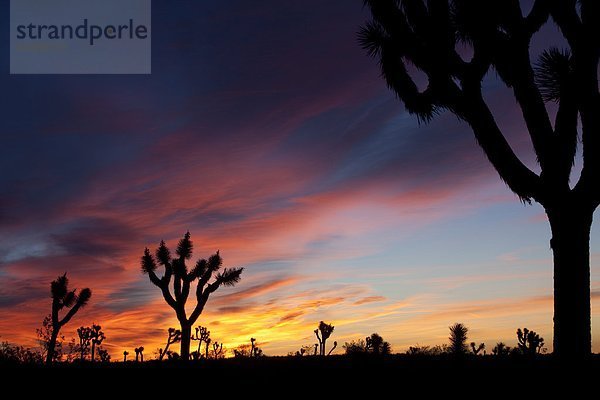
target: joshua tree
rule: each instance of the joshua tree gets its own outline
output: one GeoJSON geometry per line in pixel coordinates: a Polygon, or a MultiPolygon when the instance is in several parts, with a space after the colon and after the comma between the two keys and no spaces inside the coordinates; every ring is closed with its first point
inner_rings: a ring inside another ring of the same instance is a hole
{"type": "Polygon", "coordinates": [[[534,356],[542,352],[544,344],[544,339],[541,337],[534,331],[530,331],[525,327],[522,331],[520,328],[517,330],[518,346],[519,348],[524,355],[534,356]]]}
{"type": "Polygon", "coordinates": [[[181,358],[189,361],[191,334],[191,328],[201,314],[211,294],[215,292],[220,286],[233,286],[240,281],[243,268],[226,268],[221,272],[217,272],[222,267],[222,259],[218,251],[207,260],[201,258],[189,272],[185,262],[192,257],[193,245],[191,239],[188,231],[179,242],[176,250],[177,258],[172,258],[171,254],[164,241],[161,242],[154,258],[147,247],[141,260],[142,272],[148,274],[151,282],[161,289],[163,297],[167,303],[175,312],[181,327],[181,358]],[[193,281],[197,281],[196,292],[196,306],[188,317],[185,307],[193,281]],[[157,263],[164,267],[164,275],[160,278],[156,275],[157,263]],[[170,284],[173,279],[173,295],[171,291],[170,284]],[[213,282],[209,282],[216,272],[215,278],[213,282]]]}
{"type": "Polygon", "coordinates": [[[101,329],[101,327],[102,326],[93,324],[90,332],[92,345],[91,346],[91,361],[94,362],[95,360],[95,351],[96,347],[101,345],[101,344],[105,339],[106,338],[104,333],[101,329]]]}
{"type": "Polygon", "coordinates": [[[476,356],[483,352],[484,356],[485,354],[485,344],[483,343],[481,343],[477,346],[475,342],[471,342],[470,345],[472,353],[476,356]]]}
{"type": "Polygon", "coordinates": [[[460,323],[456,323],[449,327],[450,333],[449,342],[450,340],[450,345],[449,349],[450,353],[456,356],[461,356],[465,355],[468,351],[467,342],[468,336],[467,338],[468,329],[466,326],[460,323]]]}
{"type": "Polygon", "coordinates": [[[92,339],[92,329],[89,327],[84,327],[82,326],[76,330],[79,338],[79,343],[80,357],[81,361],[85,361],[85,356],[88,354],[90,347],[92,339]]]}
{"type": "Polygon", "coordinates": [[[134,350],[136,354],[136,362],[140,361],[143,362],[143,356],[144,346],[136,348],[134,350]]]}
{"type": "Polygon", "coordinates": [[[174,328],[169,328],[168,331],[168,336],[167,343],[164,349],[159,349],[159,361],[161,361],[164,357],[164,356],[169,354],[169,349],[170,345],[181,341],[181,331],[174,328]]]}
{"type": "Polygon", "coordinates": [[[213,353],[214,359],[218,359],[223,357],[224,356],[223,351],[223,343],[218,343],[216,340],[213,344],[213,353]]]}
{"type": "Polygon", "coordinates": [[[446,109],[471,126],[479,145],[504,182],[525,203],[537,202],[544,208],[549,220],[552,236],[550,243],[554,258],[554,353],[562,357],[585,357],[591,353],[589,240],[593,214],[600,203],[600,147],[600,94],[598,84],[598,66],[600,55],[600,3],[596,0],[534,0],[532,9],[525,15],[518,0],[364,0],[374,18],[359,32],[359,40],[370,55],[378,58],[385,81],[404,103],[408,111],[426,122],[446,109]],[[498,124],[482,92],[482,81],[492,69],[513,93],[522,113],[541,173],[535,173],[518,158],[498,124]],[[544,51],[536,63],[531,60],[530,45],[534,36],[550,19],[557,25],[569,48],[565,50],[550,48],[544,51]],[[569,183],[578,143],[582,144],[583,168],[577,183],[569,183]],[[427,88],[421,92],[406,65],[412,65],[428,77],[427,88]],[[469,47],[473,56],[468,61],[456,50],[458,41],[469,47]],[[554,121],[546,108],[547,103],[557,103],[554,121]]]}
{"type": "Polygon", "coordinates": [[[124,351],[123,353],[124,357],[124,362],[127,362],[127,357],[129,354],[129,352],[128,351],[124,351]]]}
{"type": "Polygon", "coordinates": [[[319,344],[319,355],[325,356],[326,348],[326,341],[331,335],[334,329],[334,326],[326,323],[322,321],[320,321],[318,328],[314,330],[314,332],[318,340],[319,344]]]}
{"type": "Polygon", "coordinates": [[[494,348],[492,350],[492,354],[496,356],[503,357],[507,356],[511,353],[511,348],[504,343],[502,342],[498,342],[494,348]]]}
{"type": "Polygon", "coordinates": [[[51,283],[52,308],[51,316],[52,328],[52,333],[47,347],[46,364],[51,365],[53,360],[57,337],[61,328],[70,321],[80,308],[87,304],[92,294],[91,290],[87,288],[81,290],[77,296],[76,289],[68,291],[68,279],[66,273],[59,277],[51,283]],[[59,320],[59,312],[65,308],[69,310],[63,318],[59,320]]]}
{"type": "Polygon", "coordinates": [[[195,327],[195,334],[191,336],[191,340],[198,341],[197,356],[198,360],[201,356],[201,346],[204,341],[206,350],[206,358],[208,358],[208,354],[210,341],[210,332],[207,328],[202,326],[195,327]]]}
{"type": "MultiPolygon", "coordinates": [[[[319,345],[320,344],[316,343],[314,345],[314,351],[313,355],[315,355],[315,357],[318,353],[318,349],[319,345]]],[[[315,332],[317,332],[316,329],[315,332]]]]}
{"type": "Polygon", "coordinates": [[[111,357],[107,349],[105,349],[100,346],[99,346],[97,350],[98,355],[98,359],[99,357],[101,363],[106,363],[110,362],[111,358],[111,357]]]}
{"type": "MultiPolygon", "coordinates": [[[[43,360],[47,360],[46,359],[48,352],[49,345],[51,341],[53,329],[52,318],[51,314],[49,314],[42,320],[42,326],[36,329],[36,333],[38,338],[37,340],[39,343],[42,350],[41,356],[43,360]]],[[[63,351],[63,343],[65,339],[63,335],[59,335],[56,339],[53,354],[53,361],[58,361],[62,359],[63,351]]]]}

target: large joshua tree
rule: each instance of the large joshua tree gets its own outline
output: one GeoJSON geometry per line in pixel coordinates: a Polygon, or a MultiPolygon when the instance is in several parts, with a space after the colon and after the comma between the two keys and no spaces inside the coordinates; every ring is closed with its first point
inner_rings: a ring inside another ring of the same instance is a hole
{"type": "Polygon", "coordinates": [[[56,343],[60,329],[71,320],[73,316],[77,313],[80,308],[87,304],[92,294],[91,290],[87,288],[81,290],[77,296],[76,289],[68,291],[68,280],[66,273],[55,280],[51,282],[52,309],[51,313],[52,331],[50,339],[47,345],[46,364],[51,365],[53,360],[56,343]],[[69,310],[65,316],[61,319],[59,317],[59,312],[65,308],[69,310]]]}
{"type": "Polygon", "coordinates": [[[383,76],[389,86],[403,102],[408,111],[426,122],[443,110],[448,110],[470,125],[480,146],[500,177],[521,200],[527,203],[535,201],[542,205],[548,217],[552,234],[550,244],[554,257],[554,353],[562,357],[585,357],[591,353],[589,240],[593,214],[600,202],[600,99],[597,74],[600,51],[600,0],[535,0],[529,11],[517,0],[365,0],[374,18],[360,30],[359,39],[369,54],[379,60],[383,76]],[[534,173],[517,157],[497,123],[482,93],[482,80],[492,68],[512,92],[519,105],[541,170],[540,174],[534,173]],[[548,48],[536,61],[530,58],[530,44],[534,35],[550,20],[557,25],[568,45],[567,49],[548,48]],[[571,185],[570,178],[578,143],[582,145],[583,169],[577,182],[571,185]],[[409,72],[409,64],[426,75],[428,82],[425,90],[420,90],[409,72]],[[459,42],[471,48],[473,58],[462,57],[456,47],[459,42]],[[546,103],[556,103],[555,113],[547,111],[546,103]]]}
{"type": "Polygon", "coordinates": [[[171,252],[162,240],[154,257],[146,247],[141,261],[142,267],[142,272],[148,274],[150,281],[160,289],[166,302],[175,312],[181,327],[181,344],[180,355],[183,360],[189,360],[190,352],[191,328],[201,314],[211,294],[215,292],[220,286],[233,286],[240,281],[243,268],[226,268],[219,272],[222,265],[222,259],[218,251],[207,259],[200,259],[189,272],[185,262],[192,257],[193,245],[188,231],[179,242],[176,250],[177,258],[171,258],[171,252]],[[189,317],[186,307],[192,284],[196,281],[196,304],[189,317]],[[156,274],[157,265],[162,265],[164,269],[164,274],[160,279],[156,274]],[[210,282],[214,275],[214,281],[210,282]],[[173,289],[171,294],[171,282],[173,289]]]}

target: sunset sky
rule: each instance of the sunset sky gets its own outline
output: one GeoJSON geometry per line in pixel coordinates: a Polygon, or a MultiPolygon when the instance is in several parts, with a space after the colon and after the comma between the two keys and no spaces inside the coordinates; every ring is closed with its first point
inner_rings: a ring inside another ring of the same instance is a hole
{"type": "MultiPolygon", "coordinates": [[[[331,339],[342,343],[378,332],[400,353],[412,345],[445,344],[450,323],[463,322],[470,328],[470,339],[492,346],[500,340],[514,346],[519,326],[537,330],[552,351],[552,264],[549,226],[540,205],[523,205],[500,180],[465,125],[446,112],[428,124],[420,125],[385,86],[376,64],[357,44],[356,31],[369,17],[360,0],[153,1],[152,75],[9,75],[7,17],[1,20],[3,62],[0,73],[0,340],[36,347],[35,330],[50,311],[49,282],[67,270],[73,288],[91,287],[93,299],[63,330],[68,339],[80,325],[101,324],[106,334],[105,345],[117,361],[124,350],[144,345],[148,356],[164,343],[167,328],[177,326],[175,315],[139,268],[144,247],[155,248],[162,238],[173,248],[188,229],[195,244],[195,257],[205,258],[219,249],[227,267],[245,267],[241,282],[234,288],[224,287],[214,294],[197,324],[209,327],[212,337],[231,349],[255,337],[267,355],[283,355],[316,342],[313,331],[321,319],[336,326],[331,339]]],[[[538,172],[520,114],[511,94],[491,73],[486,80],[485,94],[517,153],[538,172]]],[[[592,233],[593,350],[600,353],[600,239],[597,222],[592,233]]],[[[548,25],[537,38],[532,53],[556,42],[557,28],[548,25]]],[[[2,2],[2,15],[8,14],[8,2],[2,2]]]]}

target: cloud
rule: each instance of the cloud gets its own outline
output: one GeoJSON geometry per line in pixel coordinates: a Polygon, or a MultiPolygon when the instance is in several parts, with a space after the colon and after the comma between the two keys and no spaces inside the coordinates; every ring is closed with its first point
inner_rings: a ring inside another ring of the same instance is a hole
{"type": "Polygon", "coordinates": [[[354,302],[355,305],[360,305],[376,302],[386,301],[386,297],[382,296],[367,296],[369,297],[365,297],[354,302]]]}

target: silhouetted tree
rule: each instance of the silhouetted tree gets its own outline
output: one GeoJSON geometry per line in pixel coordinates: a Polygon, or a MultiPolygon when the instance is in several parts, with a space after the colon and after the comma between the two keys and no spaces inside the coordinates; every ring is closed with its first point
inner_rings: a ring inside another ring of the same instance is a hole
{"type": "Polygon", "coordinates": [[[198,342],[197,355],[198,360],[202,355],[201,350],[201,346],[204,341],[205,347],[206,358],[208,358],[209,347],[210,341],[210,332],[207,328],[202,326],[195,327],[195,332],[191,339],[198,342]]]}
{"type": "Polygon", "coordinates": [[[223,343],[218,343],[216,340],[213,344],[213,358],[215,359],[219,359],[224,357],[223,343]]]}
{"type": "Polygon", "coordinates": [[[144,347],[142,346],[140,347],[134,349],[134,350],[136,354],[136,360],[134,361],[138,362],[140,361],[142,362],[144,361],[143,356],[144,347]]]}
{"type": "Polygon", "coordinates": [[[6,363],[17,364],[42,364],[44,360],[43,354],[21,346],[12,345],[8,342],[5,341],[0,343],[0,365],[4,366],[6,363]]]}
{"type": "Polygon", "coordinates": [[[127,362],[127,357],[129,354],[129,352],[128,351],[124,351],[123,353],[124,357],[124,362],[127,362]]]}
{"type": "Polygon", "coordinates": [[[101,344],[105,339],[106,338],[104,333],[101,329],[100,325],[93,324],[90,331],[91,341],[91,362],[95,362],[95,351],[96,347],[101,345],[101,344]]]}
{"type": "MultiPolygon", "coordinates": [[[[326,341],[331,335],[334,329],[334,326],[326,323],[321,320],[318,327],[314,332],[318,340],[319,344],[319,353],[322,357],[326,355],[326,341]]],[[[337,347],[337,341],[336,344],[337,347]]]]}
{"type": "Polygon", "coordinates": [[[554,352],[560,356],[584,357],[591,353],[589,240],[593,214],[600,202],[600,141],[597,133],[600,128],[600,95],[597,76],[600,51],[600,3],[596,0],[534,0],[530,13],[524,15],[519,1],[493,0],[364,0],[374,18],[360,30],[359,40],[370,55],[378,58],[385,81],[403,102],[407,110],[426,122],[446,109],[470,125],[480,146],[500,177],[523,202],[536,201],[545,208],[552,232],[551,246],[554,258],[554,352]],[[541,173],[537,174],[527,167],[514,152],[484,98],[481,83],[492,68],[512,92],[522,112],[541,173]],[[552,18],[569,46],[569,50],[547,49],[535,64],[530,57],[530,45],[533,37],[552,18]],[[582,144],[583,168],[577,183],[570,185],[570,179],[578,143],[582,144]],[[410,64],[427,76],[427,88],[421,91],[406,66],[410,64]],[[472,57],[468,60],[457,51],[458,41],[471,48],[472,57]],[[553,122],[545,103],[557,103],[553,122]]]}
{"type": "Polygon", "coordinates": [[[508,356],[511,352],[511,348],[504,343],[502,342],[498,342],[494,348],[492,350],[492,354],[495,356],[504,357],[508,356]]]}
{"type": "Polygon", "coordinates": [[[485,354],[485,345],[484,343],[480,343],[478,346],[475,342],[471,342],[470,345],[472,353],[476,356],[483,352],[484,356],[485,354]]]}
{"type": "Polygon", "coordinates": [[[81,326],[81,327],[77,329],[78,339],[79,337],[79,341],[80,361],[84,361],[86,356],[88,353],[91,345],[92,337],[92,328],[86,327],[81,326]]]}
{"type": "Polygon", "coordinates": [[[100,345],[97,349],[98,357],[99,358],[101,363],[106,363],[110,362],[111,358],[111,357],[107,349],[105,349],[101,346],[100,345]]]}
{"type": "MultiPolygon", "coordinates": [[[[51,342],[52,334],[53,330],[52,323],[52,317],[50,313],[43,319],[41,328],[36,328],[37,340],[42,351],[41,354],[44,360],[46,360],[49,346],[51,342]]],[[[56,362],[62,360],[62,355],[63,343],[65,339],[62,335],[56,337],[53,354],[53,362],[56,362]]]]}
{"type": "Polygon", "coordinates": [[[460,323],[456,323],[449,327],[450,333],[449,339],[450,343],[449,349],[450,353],[456,356],[461,356],[465,355],[468,351],[467,342],[468,336],[467,338],[468,329],[466,326],[460,323]]]}
{"type": "Polygon", "coordinates": [[[202,259],[197,262],[194,268],[189,272],[185,262],[192,257],[193,245],[188,231],[179,242],[176,250],[177,258],[172,258],[171,253],[163,240],[156,252],[156,259],[146,247],[141,261],[143,273],[149,274],[150,281],[160,289],[166,302],[175,312],[181,327],[181,358],[189,361],[191,334],[191,328],[201,314],[211,294],[215,292],[220,286],[233,286],[240,281],[243,268],[226,268],[221,272],[216,273],[222,267],[222,259],[218,251],[207,260],[202,259]],[[191,284],[197,280],[196,293],[197,304],[188,318],[185,306],[191,289],[191,284]],[[164,267],[164,275],[160,278],[156,275],[157,263],[164,267]],[[170,284],[173,279],[173,294],[171,294],[170,284]],[[214,282],[209,282],[216,272],[214,282]]]}
{"type": "Polygon", "coordinates": [[[517,330],[518,346],[523,355],[534,356],[542,352],[544,344],[544,339],[538,335],[535,331],[531,331],[526,328],[522,330],[520,328],[517,330]]]}
{"type": "Polygon", "coordinates": [[[169,349],[170,345],[181,341],[181,331],[174,328],[169,328],[168,331],[168,336],[166,345],[164,349],[159,349],[159,362],[163,359],[165,355],[166,355],[170,356],[167,358],[171,359],[169,349]]]}
{"type": "Polygon", "coordinates": [[[386,341],[377,333],[374,333],[365,339],[366,347],[366,351],[374,355],[389,355],[391,352],[391,345],[386,341]]]}
{"type": "Polygon", "coordinates": [[[91,297],[92,293],[89,288],[82,289],[77,296],[76,290],[68,291],[68,280],[66,273],[59,277],[51,283],[52,308],[51,318],[52,326],[52,331],[50,339],[47,346],[46,364],[51,365],[54,359],[55,348],[60,329],[71,320],[78,310],[86,304],[91,297]],[[59,317],[59,312],[65,308],[69,310],[65,316],[61,319],[59,317]]]}

